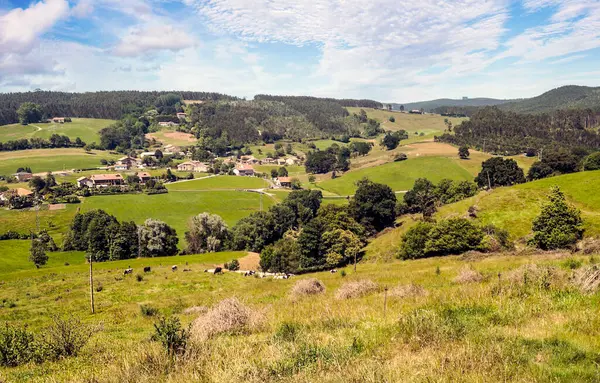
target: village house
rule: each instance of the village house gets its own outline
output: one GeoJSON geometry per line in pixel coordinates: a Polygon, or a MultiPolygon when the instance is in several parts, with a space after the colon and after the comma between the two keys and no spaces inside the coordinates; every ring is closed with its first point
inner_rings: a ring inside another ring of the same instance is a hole
{"type": "Polygon", "coordinates": [[[187,116],[187,114],[182,112],[179,112],[178,111],[177,116],[181,121],[181,119],[185,119],[187,116]]]}
{"type": "Polygon", "coordinates": [[[12,175],[19,181],[17,182],[26,182],[32,179],[33,177],[32,173],[26,172],[19,172],[12,175]]]}
{"type": "Polygon", "coordinates": [[[94,186],[94,185],[91,179],[87,177],[79,177],[76,181],[76,183],[79,188],[88,187],[90,188],[94,186]]]}
{"type": "Polygon", "coordinates": [[[270,164],[275,163],[275,160],[272,158],[268,157],[262,160],[263,165],[264,164],[270,164]]]}
{"type": "Polygon", "coordinates": [[[27,189],[21,188],[17,188],[15,189],[10,189],[4,193],[0,193],[0,201],[8,201],[8,200],[11,196],[16,195],[23,197],[33,196],[33,192],[27,189]]]}
{"type": "Polygon", "coordinates": [[[179,124],[171,121],[162,121],[158,123],[159,126],[164,127],[172,127],[179,126],[179,124]]]}
{"type": "Polygon", "coordinates": [[[150,174],[146,172],[138,172],[137,175],[139,179],[140,184],[144,184],[152,178],[150,174]]]}
{"type": "Polygon", "coordinates": [[[293,156],[291,156],[285,159],[286,165],[296,165],[300,162],[298,158],[293,156]]]}
{"type": "Polygon", "coordinates": [[[128,170],[136,165],[136,160],[133,158],[127,156],[121,158],[117,160],[114,166],[114,170],[121,171],[128,170]]]}
{"type": "Polygon", "coordinates": [[[96,174],[91,176],[91,180],[94,187],[99,188],[97,187],[102,187],[122,185],[124,184],[124,180],[121,174],[96,174]]]}
{"type": "Polygon", "coordinates": [[[243,156],[239,159],[243,162],[245,163],[256,164],[260,161],[253,156],[243,156]]]}
{"type": "Polygon", "coordinates": [[[279,177],[275,180],[277,186],[285,188],[291,188],[292,184],[291,179],[290,177],[279,177]]]}
{"type": "Polygon", "coordinates": [[[187,161],[177,165],[177,170],[179,171],[194,172],[207,172],[208,170],[208,165],[202,162],[196,161],[187,161]]]}
{"type": "Polygon", "coordinates": [[[254,176],[254,169],[252,165],[248,164],[238,164],[234,170],[233,169],[234,174],[238,175],[239,176],[254,176]]]}

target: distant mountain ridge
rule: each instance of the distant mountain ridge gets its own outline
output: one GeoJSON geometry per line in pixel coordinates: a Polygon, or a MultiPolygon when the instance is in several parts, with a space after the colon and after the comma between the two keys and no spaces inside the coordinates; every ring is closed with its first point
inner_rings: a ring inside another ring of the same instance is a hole
{"type": "Polygon", "coordinates": [[[529,114],[546,113],[561,109],[591,109],[600,111],[600,87],[593,87],[569,85],[553,89],[535,97],[502,104],[500,108],[504,110],[529,114]]]}
{"type": "Polygon", "coordinates": [[[394,103],[391,104],[394,110],[398,110],[402,104],[403,105],[405,110],[419,109],[423,108],[427,112],[431,112],[435,109],[441,107],[471,107],[492,106],[499,105],[516,101],[517,100],[507,100],[488,98],[479,98],[453,99],[443,98],[434,100],[409,103],[404,104],[394,103]]]}

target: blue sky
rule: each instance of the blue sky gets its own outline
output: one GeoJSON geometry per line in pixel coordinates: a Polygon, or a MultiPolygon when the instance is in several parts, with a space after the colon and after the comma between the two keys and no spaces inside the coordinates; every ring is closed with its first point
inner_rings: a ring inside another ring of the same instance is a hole
{"type": "Polygon", "coordinates": [[[387,102],[406,102],[444,97],[459,98],[463,96],[507,98],[531,97],[553,88],[569,84],[600,86],[600,0],[463,0],[451,1],[429,0],[412,1],[394,0],[231,0],[48,0],[39,1],[0,0],[0,91],[24,91],[36,89],[70,91],[113,90],[117,89],[214,91],[250,98],[259,93],[322,96],[345,98],[369,98],[387,102]]]}

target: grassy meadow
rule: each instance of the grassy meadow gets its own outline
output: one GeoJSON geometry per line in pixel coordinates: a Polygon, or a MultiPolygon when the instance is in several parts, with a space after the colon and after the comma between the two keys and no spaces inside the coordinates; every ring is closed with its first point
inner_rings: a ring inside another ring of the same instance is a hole
{"type": "Polygon", "coordinates": [[[258,189],[268,187],[269,185],[267,181],[261,178],[255,177],[249,177],[235,176],[222,175],[214,177],[209,177],[201,179],[185,181],[169,184],[168,187],[169,191],[176,191],[221,190],[250,189],[258,189]]]}
{"type": "Polygon", "coordinates": [[[80,148],[58,148],[56,149],[35,149],[18,151],[0,152],[0,174],[5,175],[14,174],[19,167],[30,167],[34,173],[63,170],[90,168],[102,166],[100,162],[101,159],[117,159],[121,156],[104,151],[95,151],[87,152],[80,148]]]}
{"type": "Polygon", "coordinates": [[[372,181],[389,185],[395,191],[404,191],[412,188],[414,182],[417,178],[426,177],[435,183],[444,178],[448,178],[456,180],[472,180],[471,174],[467,171],[453,162],[441,157],[418,157],[399,162],[393,162],[378,166],[360,169],[348,172],[337,178],[323,181],[318,183],[318,187],[339,195],[352,195],[356,189],[355,183],[364,177],[368,178],[372,181]]]}
{"type": "Polygon", "coordinates": [[[67,135],[72,141],[79,137],[86,143],[99,142],[99,136],[97,132],[115,122],[114,120],[83,118],[73,118],[72,122],[63,124],[57,123],[38,123],[26,125],[16,124],[6,125],[0,126],[0,142],[20,139],[39,138],[48,139],[52,134],[67,135]]]}
{"type": "Polygon", "coordinates": [[[599,294],[585,295],[566,282],[574,267],[588,267],[592,257],[555,254],[500,255],[471,259],[459,257],[433,258],[384,264],[360,263],[356,273],[349,267],[335,274],[324,272],[282,280],[247,278],[231,273],[214,276],[201,270],[232,259],[243,257],[244,253],[213,253],[201,255],[119,261],[95,265],[95,284],[103,287],[95,294],[96,314],[90,314],[87,265],[73,261],[70,266],[49,266],[6,273],[0,270],[1,290],[0,321],[26,326],[33,331],[42,331],[54,315],[73,315],[97,330],[78,356],[42,364],[33,363],[13,368],[0,368],[0,380],[16,383],[58,381],[81,382],[298,382],[507,382],[594,382],[600,378],[597,363],[600,359],[599,294]],[[146,305],[157,309],[161,315],[176,315],[185,327],[202,315],[185,310],[192,307],[214,307],[220,300],[235,297],[247,307],[254,319],[249,326],[239,331],[217,333],[209,338],[189,343],[187,355],[171,359],[166,357],[160,345],[150,340],[156,318],[143,315],[139,306],[146,305]],[[556,276],[543,288],[535,280],[519,278],[519,267],[533,263],[552,267],[556,276]],[[362,280],[373,281],[377,287],[358,298],[336,299],[336,293],[344,284],[362,280]],[[290,294],[296,281],[310,277],[319,279],[326,287],[324,294],[303,297],[290,294]],[[466,266],[482,273],[483,280],[463,283],[453,281],[466,266]],[[137,281],[134,275],[123,277],[122,270],[130,266],[139,274],[143,266],[152,266],[152,271],[137,281]],[[170,272],[173,264],[185,265],[191,272],[170,272]],[[407,290],[406,285],[419,286],[407,290]]]}

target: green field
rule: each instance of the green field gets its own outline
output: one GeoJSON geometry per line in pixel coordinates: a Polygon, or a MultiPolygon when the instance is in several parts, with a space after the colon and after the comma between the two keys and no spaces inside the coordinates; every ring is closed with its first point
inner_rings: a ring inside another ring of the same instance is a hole
{"type": "Polygon", "coordinates": [[[104,151],[92,151],[88,153],[80,148],[61,148],[59,149],[37,149],[7,152],[0,152],[0,175],[7,175],[15,173],[18,167],[30,167],[33,173],[53,171],[99,167],[101,166],[100,159],[117,159],[121,156],[104,151]]]}
{"type": "MultiPolygon", "coordinates": [[[[34,363],[12,368],[0,368],[0,378],[7,382],[88,381],[100,382],[187,382],[192,381],[223,382],[400,382],[416,376],[415,381],[450,382],[590,382],[597,381],[600,340],[598,329],[598,293],[587,295],[553,280],[549,288],[512,282],[504,276],[522,265],[533,263],[549,265],[568,276],[563,260],[551,255],[492,256],[466,262],[460,257],[431,258],[415,261],[359,264],[356,274],[350,267],[344,269],[346,276],[325,272],[283,280],[247,278],[231,273],[219,276],[201,272],[206,268],[244,255],[240,253],[218,253],[201,255],[119,261],[95,264],[95,284],[104,288],[95,294],[96,314],[90,314],[87,266],[74,260],[70,266],[41,268],[2,273],[0,320],[41,332],[54,314],[73,315],[90,325],[101,325],[79,356],[41,364],[34,363]],[[156,318],[142,316],[139,305],[151,305],[165,315],[177,315],[185,327],[201,314],[184,314],[185,309],[194,306],[212,307],[222,299],[236,297],[262,320],[246,331],[218,334],[202,343],[189,343],[191,354],[169,360],[155,342],[150,341],[156,318]],[[378,290],[359,299],[335,300],[335,293],[346,282],[368,279],[378,284],[378,290]],[[295,299],[290,298],[290,289],[299,279],[317,277],[327,288],[323,295],[295,299]],[[467,264],[488,278],[482,282],[460,284],[452,281],[467,264]],[[393,295],[394,287],[411,283],[421,285],[426,294],[400,298],[393,295]],[[134,275],[123,277],[122,270],[130,266],[139,274],[142,266],[153,266],[139,283],[134,275]],[[170,272],[173,264],[189,268],[191,272],[170,272]],[[384,286],[390,289],[384,310],[384,286]]],[[[588,268],[590,257],[575,258],[588,268]]]]}
{"type": "Polygon", "coordinates": [[[0,142],[4,142],[12,140],[27,138],[39,138],[48,139],[52,134],[67,135],[72,141],[78,137],[86,143],[90,143],[94,142],[99,143],[99,136],[97,132],[115,122],[112,120],[81,118],[73,118],[72,122],[63,124],[57,123],[41,123],[31,124],[24,126],[20,124],[15,124],[0,126],[0,142]]]}
{"type": "Polygon", "coordinates": [[[234,176],[219,176],[195,180],[183,181],[168,185],[168,189],[171,191],[178,191],[219,190],[242,189],[257,189],[264,188],[269,186],[268,182],[261,178],[256,177],[234,176]]]}
{"type": "Polygon", "coordinates": [[[372,181],[389,185],[395,191],[402,191],[410,189],[417,178],[425,177],[435,183],[444,178],[456,180],[472,180],[473,177],[464,169],[451,160],[441,157],[419,157],[400,162],[393,162],[378,166],[350,171],[337,178],[323,181],[318,183],[318,187],[339,195],[352,195],[356,189],[355,183],[366,176],[372,181]]]}
{"type": "MultiPolygon", "coordinates": [[[[442,206],[434,217],[438,219],[456,216],[465,216],[470,206],[476,206],[478,210],[475,221],[481,224],[492,224],[509,231],[513,240],[520,240],[531,233],[533,220],[540,212],[542,204],[546,201],[550,188],[555,185],[560,187],[569,201],[581,210],[587,236],[600,236],[600,194],[597,189],[600,184],[600,171],[583,172],[548,178],[511,187],[497,188],[490,192],[484,191],[473,197],[453,204],[442,206]]],[[[398,228],[392,229],[376,238],[367,246],[366,250],[369,257],[393,257],[397,250],[404,232],[415,223],[415,217],[400,217],[398,228]]]]}

